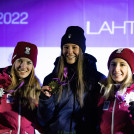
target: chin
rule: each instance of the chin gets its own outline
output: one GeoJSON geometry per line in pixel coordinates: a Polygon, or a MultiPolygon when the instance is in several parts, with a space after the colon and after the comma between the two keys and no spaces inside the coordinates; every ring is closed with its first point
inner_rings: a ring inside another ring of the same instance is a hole
{"type": "Polygon", "coordinates": [[[69,64],[74,64],[76,62],[66,62],[69,64]]]}
{"type": "Polygon", "coordinates": [[[29,76],[20,76],[21,79],[24,79],[29,76]]]}
{"type": "Polygon", "coordinates": [[[73,64],[77,61],[69,61],[68,59],[67,63],[69,64],[73,64]]]}

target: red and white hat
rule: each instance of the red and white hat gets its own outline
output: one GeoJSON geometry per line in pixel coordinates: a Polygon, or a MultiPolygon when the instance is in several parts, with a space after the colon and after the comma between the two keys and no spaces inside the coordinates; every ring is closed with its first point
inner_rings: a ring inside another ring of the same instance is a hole
{"type": "Polygon", "coordinates": [[[18,42],[14,50],[14,52],[12,58],[12,65],[14,63],[16,59],[23,57],[28,58],[33,62],[34,67],[36,67],[37,59],[38,50],[36,45],[32,44],[28,42],[20,41],[22,42],[18,42]]]}
{"type": "Polygon", "coordinates": [[[126,61],[129,65],[132,71],[133,74],[134,72],[134,53],[131,49],[127,48],[120,48],[118,49],[117,49],[111,53],[111,54],[108,61],[108,68],[109,70],[111,60],[112,60],[116,58],[120,58],[126,61]]]}

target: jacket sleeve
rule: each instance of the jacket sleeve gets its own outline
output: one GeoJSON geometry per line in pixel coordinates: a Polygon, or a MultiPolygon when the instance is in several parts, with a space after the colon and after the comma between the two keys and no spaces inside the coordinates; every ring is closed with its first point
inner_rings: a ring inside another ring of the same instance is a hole
{"type": "MultiPolygon", "coordinates": [[[[39,122],[41,126],[45,126],[46,125],[48,121],[52,119],[55,107],[54,98],[53,94],[49,99],[42,91],[39,97],[39,102],[37,112],[38,123],[39,122]]],[[[48,85],[54,77],[54,76],[52,73],[50,74],[44,78],[43,85],[44,86],[48,85]]]]}
{"type": "Polygon", "coordinates": [[[53,100],[53,96],[52,96],[49,98],[48,98],[41,92],[39,99],[39,103],[37,111],[37,115],[38,121],[41,125],[41,126],[45,126],[46,125],[48,121],[52,119],[55,107],[54,101],[53,100]]]}
{"type": "Polygon", "coordinates": [[[0,88],[2,88],[6,90],[9,86],[11,83],[11,79],[9,71],[11,68],[10,66],[5,68],[0,68],[0,88]]]}

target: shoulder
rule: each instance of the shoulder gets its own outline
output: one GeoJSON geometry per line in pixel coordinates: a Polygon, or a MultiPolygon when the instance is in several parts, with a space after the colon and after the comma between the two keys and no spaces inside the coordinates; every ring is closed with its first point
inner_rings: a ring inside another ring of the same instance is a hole
{"type": "Polygon", "coordinates": [[[43,81],[43,85],[46,85],[50,83],[52,79],[57,77],[56,72],[56,68],[59,62],[60,58],[61,57],[57,57],[54,63],[54,68],[51,73],[46,76],[45,77],[43,81]]]}
{"type": "Polygon", "coordinates": [[[51,82],[53,78],[56,78],[56,76],[53,72],[51,73],[45,77],[43,81],[43,85],[47,85],[51,82]]]}
{"type": "Polygon", "coordinates": [[[100,82],[101,81],[102,81],[106,79],[106,76],[102,73],[98,71],[97,72],[97,76],[100,82]]]}
{"type": "Polygon", "coordinates": [[[91,63],[96,63],[97,61],[97,59],[93,56],[89,54],[85,53],[84,54],[84,62],[91,63]]]}
{"type": "Polygon", "coordinates": [[[134,90],[134,82],[130,87],[130,88],[134,90]]]}
{"type": "Polygon", "coordinates": [[[134,83],[129,87],[128,87],[126,92],[128,93],[133,92],[134,92],[134,83]]]}
{"type": "Polygon", "coordinates": [[[6,66],[8,67],[0,68],[0,73],[4,72],[8,74],[10,74],[12,66],[6,66]]]}
{"type": "Polygon", "coordinates": [[[96,64],[97,60],[95,57],[89,54],[85,53],[84,56],[84,71],[86,75],[87,73],[89,78],[89,76],[96,79],[98,80],[96,81],[100,80],[99,81],[104,79],[107,77],[105,75],[98,71],[97,70],[96,64]]]}
{"type": "Polygon", "coordinates": [[[97,61],[95,57],[89,54],[85,53],[84,55],[84,59],[83,63],[84,71],[86,71],[86,74],[88,70],[88,73],[93,73],[97,71],[96,63],[97,61]]]}
{"type": "Polygon", "coordinates": [[[5,68],[0,68],[0,87],[4,89],[7,89],[8,87],[11,83],[10,70],[11,72],[11,66],[9,66],[5,68]]]}

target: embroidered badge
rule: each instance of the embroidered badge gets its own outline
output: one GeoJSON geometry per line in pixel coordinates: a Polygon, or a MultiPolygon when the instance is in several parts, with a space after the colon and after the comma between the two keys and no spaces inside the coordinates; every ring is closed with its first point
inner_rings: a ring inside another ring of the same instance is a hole
{"type": "Polygon", "coordinates": [[[27,47],[25,47],[25,52],[24,53],[29,55],[31,50],[31,48],[27,47]]]}
{"type": "Polygon", "coordinates": [[[12,103],[13,101],[12,95],[11,94],[7,94],[7,103],[12,103]]]}
{"type": "Polygon", "coordinates": [[[108,110],[109,109],[110,101],[104,101],[103,110],[108,110]]]}
{"type": "Polygon", "coordinates": [[[121,48],[117,50],[116,53],[120,53],[119,54],[125,49],[121,48]]]}
{"type": "Polygon", "coordinates": [[[70,33],[68,36],[69,40],[70,39],[72,35],[70,33]]]}

